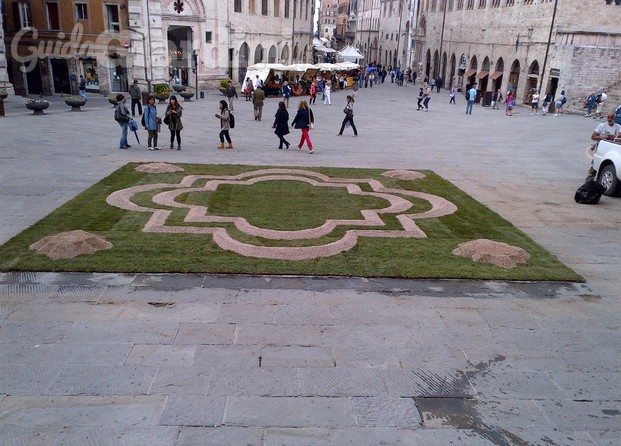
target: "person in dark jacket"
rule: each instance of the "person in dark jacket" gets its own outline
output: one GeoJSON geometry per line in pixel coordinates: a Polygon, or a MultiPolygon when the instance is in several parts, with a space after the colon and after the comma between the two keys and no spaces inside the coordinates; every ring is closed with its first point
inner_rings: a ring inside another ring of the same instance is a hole
{"type": "Polygon", "coordinates": [[[230,111],[234,111],[233,101],[238,98],[238,96],[235,88],[232,82],[233,81],[229,81],[227,86],[226,95],[228,99],[228,107],[230,111]]]}
{"type": "Polygon", "coordinates": [[[177,150],[181,150],[181,140],[180,133],[183,128],[181,119],[183,107],[179,103],[175,95],[170,97],[169,102],[165,114],[168,119],[168,126],[171,134],[170,139],[170,150],[174,149],[174,141],[176,135],[177,143],[177,150]]]}
{"type": "Polygon", "coordinates": [[[314,152],[312,143],[309,136],[309,130],[314,123],[314,119],[312,111],[305,100],[300,101],[296,115],[292,123],[293,127],[301,130],[301,137],[300,141],[298,145],[298,149],[301,150],[305,140],[309,149],[309,154],[313,154],[314,152]]]}
{"type": "Polygon", "coordinates": [[[134,116],[136,115],[135,110],[135,106],[138,105],[138,114],[142,116],[141,94],[141,90],[138,84],[138,80],[134,80],[132,85],[130,87],[129,91],[131,99],[131,105],[132,115],[134,116]]]}
{"type": "Polygon", "coordinates": [[[280,101],[278,109],[275,115],[275,120],[273,126],[275,130],[274,132],[279,138],[279,145],[278,149],[283,149],[283,144],[286,145],[286,149],[289,149],[290,143],[286,140],[285,140],[284,136],[290,133],[289,128],[289,115],[284,101],[280,101]]]}

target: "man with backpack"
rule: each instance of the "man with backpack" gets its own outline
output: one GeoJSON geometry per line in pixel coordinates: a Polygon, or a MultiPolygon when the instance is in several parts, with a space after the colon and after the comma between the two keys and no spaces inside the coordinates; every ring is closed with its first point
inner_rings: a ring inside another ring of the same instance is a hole
{"type": "Polygon", "coordinates": [[[282,95],[285,103],[288,108],[289,103],[289,99],[292,93],[292,89],[287,80],[285,80],[283,84],[282,91],[282,95]]]}
{"type": "Polygon", "coordinates": [[[238,98],[238,96],[235,88],[232,82],[233,81],[229,81],[227,86],[226,95],[228,99],[228,107],[230,111],[234,111],[233,102],[233,100],[238,98]]]}
{"type": "Polygon", "coordinates": [[[603,117],[602,112],[604,104],[607,98],[606,90],[603,90],[596,98],[596,110],[593,119],[601,118],[603,117]]]}

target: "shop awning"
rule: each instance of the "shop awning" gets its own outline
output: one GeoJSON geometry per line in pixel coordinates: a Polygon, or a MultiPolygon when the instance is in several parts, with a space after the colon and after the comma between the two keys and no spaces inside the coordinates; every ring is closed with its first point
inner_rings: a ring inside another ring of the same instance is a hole
{"type": "Polygon", "coordinates": [[[489,75],[491,80],[495,80],[502,76],[503,74],[503,72],[501,71],[495,71],[489,75]]]}
{"type": "Polygon", "coordinates": [[[469,77],[476,73],[476,68],[472,68],[467,71],[466,71],[464,75],[465,77],[469,77]]]}
{"type": "Polygon", "coordinates": [[[489,71],[482,70],[477,74],[477,78],[480,79],[482,79],[489,75],[489,71]]]}

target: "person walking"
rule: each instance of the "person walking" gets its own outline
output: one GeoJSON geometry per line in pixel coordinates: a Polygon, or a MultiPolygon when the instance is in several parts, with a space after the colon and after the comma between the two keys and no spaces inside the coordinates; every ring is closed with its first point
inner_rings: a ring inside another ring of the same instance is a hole
{"type": "Polygon", "coordinates": [[[247,102],[248,102],[252,101],[253,85],[252,80],[248,77],[247,77],[244,85],[243,92],[245,94],[245,98],[247,102]]]}
{"type": "Polygon", "coordinates": [[[417,110],[419,111],[423,109],[423,107],[422,103],[424,99],[424,92],[422,87],[420,87],[417,100],[417,110]]]}
{"type": "Polygon", "coordinates": [[[315,81],[312,81],[312,82],[309,88],[309,93],[310,97],[309,98],[309,104],[314,104],[316,100],[316,98],[317,90],[315,81]]]}
{"type": "Polygon", "coordinates": [[[288,108],[289,105],[289,99],[292,93],[292,89],[287,80],[285,80],[282,87],[282,95],[285,103],[288,108]]]}
{"type": "Polygon", "coordinates": [[[563,111],[563,107],[567,100],[567,98],[565,94],[565,90],[562,90],[559,98],[556,102],[556,112],[554,116],[559,116],[563,111]]]}
{"type": "Polygon", "coordinates": [[[331,105],[331,81],[326,81],[326,83],[324,89],[324,105],[331,105]]]}
{"type": "Polygon", "coordinates": [[[224,141],[226,138],[227,144],[226,149],[233,149],[232,141],[229,133],[230,127],[230,117],[231,115],[228,106],[227,101],[223,100],[220,100],[219,107],[220,112],[215,114],[216,118],[220,119],[221,129],[219,136],[220,140],[220,144],[218,145],[218,149],[224,149],[224,141]]]}
{"type": "Polygon", "coordinates": [[[83,97],[85,99],[87,99],[86,92],[86,81],[83,75],[80,75],[79,78],[80,78],[79,85],[79,95],[83,97]]]}
{"type": "Polygon", "coordinates": [[[429,102],[431,98],[431,88],[429,84],[425,83],[424,85],[423,94],[424,96],[423,101],[423,105],[427,113],[429,110],[429,102]]]}
{"type": "Polygon", "coordinates": [[[278,136],[279,140],[279,145],[278,149],[283,149],[283,143],[288,151],[290,144],[284,137],[286,135],[290,133],[289,126],[289,114],[285,102],[281,101],[278,106],[278,109],[275,115],[275,119],[272,127],[275,129],[274,133],[278,136]]]}
{"type": "Polygon", "coordinates": [[[261,121],[262,117],[262,110],[264,105],[265,95],[264,89],[260,87],[256,87],[255,92],[254,90],[253,96],[254,116],[255,120],[261,121]]]}
{"type": "Polygon", "coordinates": [[[455,100],[457,92],[457,90],[456,86],[453,86],[450,90],[450,99],[449,103],[456,104],[456,100],[455,100]]]}
{"type": "Polygon", "coordinates": [[[440,76],[436,81],[436,85],[437,93],[440,93],[440,91],[443,85],[443,80],[440,76]]]}
{"type": "Polygon", "coordinates": [[[532,94],[531,101],[531,115],[535,114],[538,115],[539,95],[540,94],[536,91],[532,94]]]}
{"type": "Polygon", "coordinates": [[[144,110],[142,118],[142,123],[144,127],[148,132],[148,150],[161,150],[158,146],[158,128],[159,124],[157,116],[157,109],[155,103],[155,98],[152,94],[148,98],[148,103],[144,110]]]}
{"type": "Polygon", "coordinates": [[[354,132],[354,136],[359,136],[353,119],[354,114],[353,109],[354,99],[351,95],[347,95],[347,103],[343,111],[345,113],[345,117],[342,122],[340,130],[337,136],[342,136],[345,127],[348,122],[350,124],[354,132]]]}
{"type": "Polygon", "coordinates": [[[227,86],[226,95],[228,99],[228,107],[230,111],[234,111],[234,108],[233,103],[234,99],[238,99],[238,97],[235,86],[233,85],[232,81],[229,81],[227,86]]]}
{"type": "Polygon", "coordinates": [[[135,106],[138,105],[138,114],[142,116],[141,94],[141,90],[138,85],[138,81],[134,80],[132,85],[130,87],[130,91],[129,91],[131,99],[131,104],[132,116],[136,116],[135,111],[135,106]]]}
{"type": "Polygon", "coordinates": [[[511,91],[509,91],[507,95],[506,102],[506,116],[512,116],[512,111],[515,104],[515,100],[511,91]]]}
{"type": "Polygon", "coordinates": [[[172,95],[169,100],[169,103],[166,110],[165,114],[168,119],[168,125],[170,132],[170,150],[174,149],[174,141],[176,136],[177,144],[177,150],[181,150],[181,138],[180,133],[183,128],[183,125],[181,120],[183,108],[179,103],[175,95],[172,95]]]}
{"type": "MultiPolygon", "coordinates": [[[[606,90],[603,90],[596,98],[596,110],[593,119],[602,118],[603,115],[602,112],[604,105],[605,102],[607,98],[606,90]]],[[[565,92],[560,93],[563,95],[564,93],[565,92]]]]}
{"type": "Polygon", "coordinates": [[[591,117],[594,107],[596,107],[596,101],[597,97],[596,97],[595,93],[591,93],[587,98],[586,100],[587,108],[587,112],[585,116],[586,117],[591,117]]]}
{"type": "Polygon", "coordinates": [[[301,150],[305,141],[306,141],[309,149],[309,154],[313,154],[314,152],[312,143],[309,136],[309,131],[312,127],[314,123],[314,117],[312,111],[305,100],[300,101],[296,115],[292,123],[292,127],[301,130],[301,138],[297,148],[301,150]]]}
{"type": "Polygon", "coordinates": [[[502,101],[503,97],[501,92],[498,88],[495,92],[493,92],[491,104],[492,109],[494,110],[494,109],[498,110],[499,108],[499,103],[502,101]]]}
{"type": "Polygon", "coordinates": [[[125,104],[127,100],[123,94],[118,94],[116,97],[117,103],[115,111],[115,120],[118,122],[122,129],[119,147],[119,149],[126,149],[131,147],[127,141],[127,137],[129,125],[131,118],[130,113],[125,104]]]}
{"type": "Polygon", "coordinates": [[[466,114],[472,114],[472,109],[476,98],[477,92],[475,85],[471,85],[473,86],[467,91],[467,101],[466,114]]]}
{"type": "Polygon", "coordinates": [[[550,102],[551,104],[552,98],[551,93],[547,92],[543,99],[542,106],[542,115],[544,116],[548,113],[550,102]]]}

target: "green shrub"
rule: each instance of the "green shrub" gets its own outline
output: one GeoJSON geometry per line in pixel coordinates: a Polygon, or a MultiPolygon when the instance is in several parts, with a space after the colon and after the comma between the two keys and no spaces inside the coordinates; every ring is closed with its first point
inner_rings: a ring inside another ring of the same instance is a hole
{"type": "Polygon", "coordinates": [[[154,93],[157,94],[170,94],[170,90],[168,84],[164,83],[154,84],[154,93]]]}
{"type": "Polygon", "coordinates": [[[231,79],[226,78],[228,79],[223,79],[220,81],[220,85],[219,89],[222,93],[223,92],[227,89],[229,81],[230,83],[231,81],[231,79]]]}

